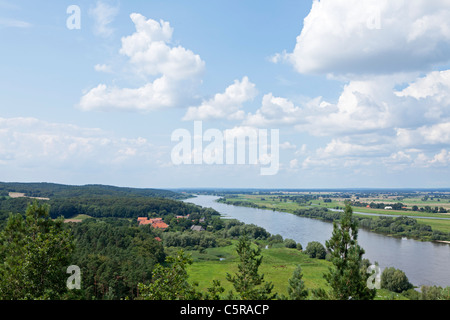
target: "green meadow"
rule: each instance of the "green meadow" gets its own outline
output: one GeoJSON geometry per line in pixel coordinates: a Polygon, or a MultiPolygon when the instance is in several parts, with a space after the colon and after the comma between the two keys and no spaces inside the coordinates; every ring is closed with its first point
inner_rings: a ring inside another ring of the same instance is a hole
{"type": "MultiPolygon", "coordinates": [[[[259,274],[264,274],[264,278],[266,282],[270,282],[274,285],[273,292],[281,294],[287,295],[288,280],[290,279],[297,265],[302,266],[303,278],[305,284],[308,289],[316,289],[320,288],[327,289],[327,284],[322,275],[327,272],[328,268],[332,266],[330,262],[322,259],[311,258],[300,250],[288,248],[280,246],[274,246],[266,249],[261,243],[261,254],[263,257],[262,263],[259,269],[259,274]]],[[[237,241],[234,239],[233,244],[223,247],[211,248],[204,250],[202,254],[197,251],[187,251],[191,256],[193,260],[193,264],[188,267],[189,281],[198,284],[198,288],[206,292],[207,288],[212,286],[212,280],[219,280],[224,288],[226,293],[233,289],[232,285],[226,279],[227,272],[232,275],[236,272],[239,261],[235,250],[237,241]]],[[[376,299],[384,300],[389,299],[405,299],[402,295],[393,293],[383,289],[377,291],[377,295],[376,299]]]]}

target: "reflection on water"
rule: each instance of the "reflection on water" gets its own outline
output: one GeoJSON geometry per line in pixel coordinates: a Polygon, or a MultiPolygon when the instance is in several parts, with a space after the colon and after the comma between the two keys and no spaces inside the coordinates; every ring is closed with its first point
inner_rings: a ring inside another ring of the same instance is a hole
{"type": "MultiPolygon", "coordinates": [[[[423,242],[405,238],[401,239],[385,236],[360,229],[358,235],[358,242],[365,251],[364,258],[368,258],[373,263],[377,261],[382,270],[386,267],[394,267],[405,272],[409,280],[415,285],[429,285],[450,286],[450,245],[437,243],[423,242]]],[[[273,235],[279,234],[284,238],[292,239],[301,244],[305,248],[310,241],[318,241],[324,244],[331,236],[333,225],[327,222],[303,217],[299,217],[289,213],[245,207],[240,207],[214,202],[219,197],[202,195],[195,198],[184,200],[205,207],[210,207],[221,213],[224,217],[237,219],[247,224],[254,224],[264,228],[273,235]]]]}

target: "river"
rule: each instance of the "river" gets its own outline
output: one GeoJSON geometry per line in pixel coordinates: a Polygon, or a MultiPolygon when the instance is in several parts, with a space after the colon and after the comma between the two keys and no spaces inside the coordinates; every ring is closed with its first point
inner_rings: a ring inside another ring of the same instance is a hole
{"type": "MultiPolygon", "coordinates": [[[[450,286],[450,245],[431,242],[423,242],[405,238],[399,239],[370,232],[359,228],[358,237],[358,243],[365,251],[364,258],[368,258],[372,263],[377,262],[382,270],[387,267],[394,267],[405,272],[410,282],[417,286],[426,285],[450,286]]],[[[252,224],[262,227],[273,235],[279,234],[285,239],[292,239],[299,243],[305,248],[310,241],[318,241],[324,244],[331,236],[333,228],[332,223],[314,219],[296,216],[290,213],[246,207],[239,207],[216,202],[218,197],[214,196],[201,195],[184,201],[215,209],[225,218],[233,218],[248,224],[252,224]]]]}

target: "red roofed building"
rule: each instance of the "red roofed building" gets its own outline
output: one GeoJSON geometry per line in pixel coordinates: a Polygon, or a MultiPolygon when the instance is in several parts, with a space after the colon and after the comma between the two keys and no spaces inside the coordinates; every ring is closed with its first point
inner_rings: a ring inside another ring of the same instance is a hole
{"type": "Polygon", "coordinates": [[[165,223],[161,221],[157,221],[157,222],[152,223],[152,227],[160,229],[164,229],[168,228],[168,225],[165,223]]]}
{"type": "Polygon", "coordinates": [[[145,217],[138,217],[138,219],[139,225],[149,225],[149,223],[152,227],[160,229],[164,229],[168,228],[168,225],[162,221],[162,218],[157,218],[149,219],[145,217]]]}
{"type": "Polygon", "coordinates": [[[147,217],[138,217],[137,221],[139,222],[139,225],[146,225],[151,223],[148,219],[147,217]]]}

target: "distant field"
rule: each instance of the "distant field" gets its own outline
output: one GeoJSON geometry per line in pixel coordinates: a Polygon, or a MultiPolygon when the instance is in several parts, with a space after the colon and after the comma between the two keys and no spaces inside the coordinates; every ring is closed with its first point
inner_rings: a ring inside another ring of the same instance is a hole
{"type": "Polygon", "coordinates": [[[88,215],[82,214],[78,214],[80,215],[77,215],[69,219],[66,219],[63,221],[68,222],[81,222],[86,219],[88,218],[92,218],[88,215]]]}
{"type": "Polygon", "coordinates": [[[24,197],[33,199],[44,200],[50,200],[49,198],[43,197],[29,197],[24,194],[26,193],[13,192],[9,192],[8,196],[11,198],[20,198],[24,197]]]}

